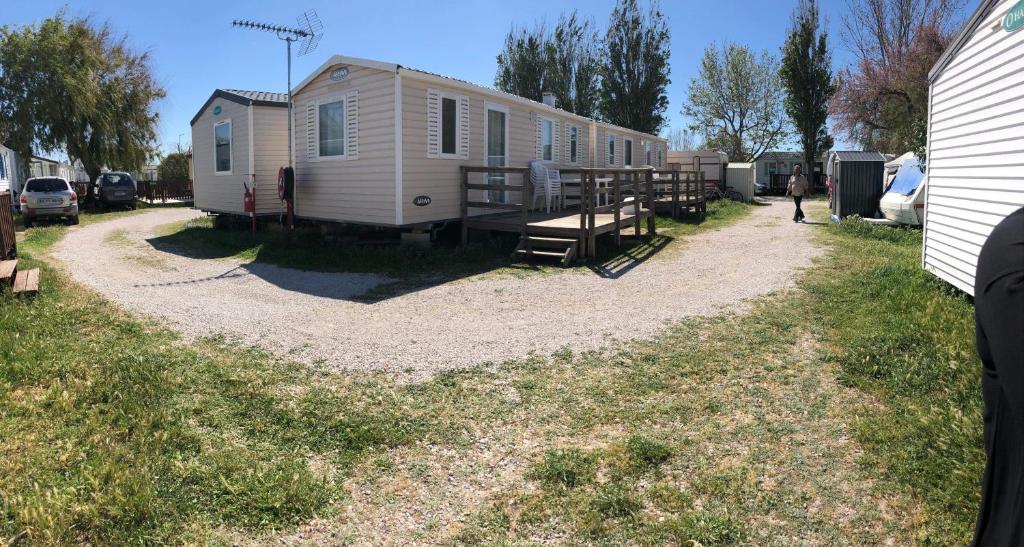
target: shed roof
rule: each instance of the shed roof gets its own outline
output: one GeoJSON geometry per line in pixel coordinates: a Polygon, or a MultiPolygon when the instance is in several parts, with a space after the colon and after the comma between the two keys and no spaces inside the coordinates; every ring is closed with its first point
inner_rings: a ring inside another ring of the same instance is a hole
{"type": "Polygon", "coordinates": [[[880,153],[875,151],[832,151],[831,154],[835,155],[839,161],[862,162],[876,161],[885,163],[886,161],[885,157],[880,153]]]}
{"type": "Polygon", "coordinates": [[[287,93],[282,93],[259,91],[252,91],[232,89],[216,89],[210,97],[197,112],[190,122],[190,126],[194,124],[205,110],[215,99],[220,98],[240,104],[244,106],[262,106],[287,107],[287,93]]]}

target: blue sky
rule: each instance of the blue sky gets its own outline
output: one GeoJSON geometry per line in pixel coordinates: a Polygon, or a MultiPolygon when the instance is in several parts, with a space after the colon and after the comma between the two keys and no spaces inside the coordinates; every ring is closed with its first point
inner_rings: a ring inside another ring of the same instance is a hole
{"type": "MultiPolygon", "coordinates": [[[[0,24],[30,24],[66,6],[71,15],[89,15],[98,21],[107,21],[128,35],[128,42],[137,50],[149,50],[157,78],[167,90],[167,97],[156,106],[160,114],[159,139],[165,151],[190,140],[189,121],[216,87],[277,91],[286,90],[284,45],[270,34],[231,28],[232,19],[242,18],[291,25],[302,11],[316,9],[325,25],[325,35],[316,52],[293,61],[293,84],[301,80],[334,53],[394,62],[492,86],[496,66],[495,58],[510,27],[544,20],[553,24],[561,12],[576,9],[604,29],[615,0],[417,1],[379,0],[368,2],[313,0],[286,2],[220,0],[215,2],[180,1],[152,3],[127,0],[64,2],[17,0],[0,9],[0,24]]],[[[668,112],[671,126],[685,125],[680,112],[689,81],[695,76],[702,53],[710,42],[734,41],[777,54],[784,40],[795,0],[662,0],[672,33],[670,103],[668,112]]],[[[833,39],[835,67],[849,64],[852,55],[844,48],[840,31],[842,16],[848,8],[847,0],[822,0],[821,4],[833,39]]],[[[967,0],[966,15],[977,5],[977,0],[967,0]]]]}

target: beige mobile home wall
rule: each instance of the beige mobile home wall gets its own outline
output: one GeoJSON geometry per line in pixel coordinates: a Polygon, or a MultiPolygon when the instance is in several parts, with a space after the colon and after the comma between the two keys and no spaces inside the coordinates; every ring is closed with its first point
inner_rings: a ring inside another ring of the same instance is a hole
{"type": "Polygon", "coordinates": [[[659,165],[657,159],[657,150],[652,147],[652,166],[663,169],[667,163],[667,141],[659,137],[631,130],[602,123],[594,122],[595,146],[594,154],[595,158],[594,167],[599,168],[625,168],[625,141],[629,138],[632,142],[632,167],[639,167],[646,163],[644,143],[649,142],[654,146],[662,146],[662,159],[659,165]],[[613,135],[615,144],[614,161],[611,165],[608,161],[608,135],[613,135]]]}
{"type": "MultiPolygon", "coordinates": [[[[526,167],[531,160],[537,159],[537,115],[548,117],[556,122],[555,130],[559,135],[555,164],[561,168],[589,166],[589,129],[587,120],[560,114],[557,111],[511,98],[505,98],[472,88],[436,80],[427,81],[407,74],[401,77],[402,101],[402,190],[400,200],[403,224],[414,224],[458,218],[460,214],[460,165],[486,165],[486,155],[484,124],[486,103],[494,104],[508,109],[508,166],[526,167]],[[468,97],[469,101],[469,149],[467,158],[449,159],[428,157],[428,88],[468,97]],[[567,162],[566,124],[577,125],[579,137],[577,164],[567,162]],[[412,199],[422,195],[431,197],[431,203],[426,206],[415,206],[412,199]]],[[[517,174],[508,182],[518,185],[521,180],[517,174]]]]}
{"type": "MultiPolygon", "coordinates": [[[[288,165],[288,142],[287,123],[288,111],[286,107],[263,106],[252,106],[255,177],[256,185],[256,213],[261,215],[279,213],[284,210],[282,203],[278,197],[277,184],[279,168],[288,165]]],[[[241,200],[241,188],[237,198],[241,200]]]]}
{"type": "Polygon", "coordinates": [[[336,65],[323,72],[294,96],[294,121],[296,180],[295,212],[298,217],[333,221],[385,225],[396,225],[395,73],[387,71],[348,65],[349,73],[342,81],[331,81],[331,71],[346,65],[336,65]],[[307,127],[307,107],[312,101],[351,91],[357,91],[357,159],[332,159],[310,160],[307,151],[310,139],[315,139],[317,135],[307,127]]]}
{"type": "Polygon", "coordinates": [[[249,129],[248,107],[222,98],[216,98],[205,110],[192,126],[192,138],[194,169],[193,187],[195,208],[207,211],[243,214],[243,183],[250,172],[249,159],[249,129]],[[231,175],[217,175],[214,171],[214,124],[227,119],[231,119],[231,175]],[[219,115],[212,114],[216,106],[220,106],[222,110],[219,115]]]}
{"type": "Polygon", "coordinates": [[[995,225],[1010,213],[1024,205],[1024,54],[1024,30],[1008,33],[998,24],[1017,0],[1005,0],[995,5],[952,59],[934,78],[930,91],[931,102],[927,160],[927,191],[923,260],[924,268],[972,295],[979,251],[995,225]]]}

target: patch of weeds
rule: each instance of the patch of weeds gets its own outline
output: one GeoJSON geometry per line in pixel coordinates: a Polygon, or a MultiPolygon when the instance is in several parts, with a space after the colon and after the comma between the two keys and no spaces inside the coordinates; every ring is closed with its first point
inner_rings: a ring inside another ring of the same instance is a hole
{"type": "Polygon", "coordinates": [[[642,471],[646,471],[656,468],[669,459],[672,454],[672,449],[666,445],[648,438],[634,435],[629,438],[626,443],[626,448],[630,462],[635,469],[642,471]]]}
{"type": "Polygon", "coordinates": [[[590,508],[606,518],[620,518],[630,516],[638,512],[642,506],[640,502],[621,482],[611,482],[597,487],[590,503],[590,508]]]}
{"type": "Polygon", "coordinates": [[[691,510],[693,505],[693,500],[692,496],[671,484],[665,483],[657,483],[649,489],[647,494],[648,498],[655,508],[668,513],[679,514],[691,510]]]}
{"type": "Polygon", "coordinates": [[[573,488],[591,481],[596,473],[596,459],[593,454],[588,454],[578,449],[570,448],[568,449],[550,450],[545,453],[540,461],[534,464],[530,474],[531,478],[539,481],[550,487],[556,487],[573,488]]]}
{"type": "Polygon", "coordinates": [[[675,544],[684,545],[718,546],[735,545],[742,543],[744,539],[743,529],[735,519],[726,514],[721,514],[704,510],[696,510],[679,517],[670,519],[658,526],[658,535],[675,544]]]}

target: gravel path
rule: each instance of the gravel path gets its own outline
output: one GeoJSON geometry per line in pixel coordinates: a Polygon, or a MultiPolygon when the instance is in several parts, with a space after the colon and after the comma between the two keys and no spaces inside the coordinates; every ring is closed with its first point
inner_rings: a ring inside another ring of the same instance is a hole
{"type": "MultiPolygon", "coordinates": [[[[615,277],[575,272],[520,277],[492,276],[449,282],[370,303],[353,298],[391,280],[378,275],[304,272],[269,265],[217,259],[195,259],[157,250],[147,240],[159,226],[200,216],[196,210],[166,209],[72,229],[53,252],[74,278],[130,310],[163,319],[190,337],[223,334],[327,369],[404,372],[423,377],[438,371],[522,358],[532,352],[546,355],[566,347],[578,352],[600,348],[612,338],[653,337],[670,321],[740,308],[747,299],[792,286],[796,271],[810,265],[812,258],[822,251],[811,242],[811,226],[791,223],[791,204],[778,203],[757,209],[735,225],[674,243],[653,258],[615,277]]],[[[813,201],[809,209],[823,206],[813,201]]]]}

